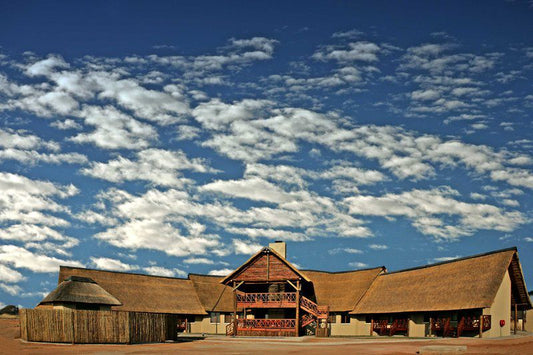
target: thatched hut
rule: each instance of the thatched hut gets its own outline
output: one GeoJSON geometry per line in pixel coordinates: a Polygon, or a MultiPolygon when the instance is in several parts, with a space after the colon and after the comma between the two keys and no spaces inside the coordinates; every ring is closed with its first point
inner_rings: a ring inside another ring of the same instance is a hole
{"type": "Polygon", "coordinates": [[[123,304],[120,301],[90,278],[77,276],[70,276],[65,279],[50,293],[39,303],[38,308],[48,308],[59,309],[64,308],[88,310],[108,310],[113,306],[119,306],[123,304]]]}
{"type": "Polygon", "coordinates": [[[120,272],[98,270],[61,266],[59,275],[60,279],[76,276],[88,277],[95,281],[106,290],[117,297],[122,305],[112,305],[111,310],[187,315],[207,315],[200,301],[191,280],[187,279],[120,272]]]}
{"type": "Polygon", "coordinates": [[[409,334],[415,336],[426,336],[436,330],[443,332],[435,322],[444,319],[452,323],[448,326],[451,334],[457,334],[462,318],[476,321],[483,316],[488,324],[483,332],[487,336],[510,335],[511,313],[532,307],[525,284],[516,247],[502,250],[396,272],[385,273],[376,278],[364,296],[350,313],[362,320],[371,318],[376,321],[401,317],[409,319],[409,334]]]}

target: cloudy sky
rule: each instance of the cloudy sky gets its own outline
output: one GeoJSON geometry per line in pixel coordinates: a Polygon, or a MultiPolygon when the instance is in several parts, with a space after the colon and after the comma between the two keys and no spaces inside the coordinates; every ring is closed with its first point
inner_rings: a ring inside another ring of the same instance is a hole
{"type": "Polygon", "coordinates": [[[89,4],[26,2],[1,2],[0,12],[0,303],[32,307],[56,284],[59,264],[179,277],[192,273],[226,274],[263,246],[276,239],[288,242],[288,258],[302,269],[349,270],[385,265],[391,271],[517,245],[529,287],[533,284],[533,123],[533,5],[527,1],[454,2],[374,1],[365,5],[345,1],[303,2],[170,2],[164,3],[104,1],[89,4]]]}

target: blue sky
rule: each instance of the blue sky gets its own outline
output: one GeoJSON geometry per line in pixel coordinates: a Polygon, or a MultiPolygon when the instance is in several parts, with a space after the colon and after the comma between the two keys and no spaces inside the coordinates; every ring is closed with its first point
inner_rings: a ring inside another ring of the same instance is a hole
{"type": "Polygon", "coordinates": [[[300,268],[338,271],[385,265],[391,271],[517,245],[528,285],[533,285],[532,175],[533,41],[533,4],[526,1],[447,1],[365,2],[158,2],[111,2],[76,3],[0,2],[0,304],[35,305],[57,282],[58,264],[181,277],[191,273],[225,274],[240,265],[252,252],[276,239],[288,242],[288,258],[300,268]]]}

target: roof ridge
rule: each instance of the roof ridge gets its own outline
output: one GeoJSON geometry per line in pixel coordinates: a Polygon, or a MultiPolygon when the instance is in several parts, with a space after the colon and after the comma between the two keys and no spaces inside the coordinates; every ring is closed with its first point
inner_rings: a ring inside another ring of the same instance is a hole
{"type": "Polygon", "coordinates": [[[362,269],[353,270],[335,271],[328,271],[309,269],[304,269],[299,271],[310,272],[318,272],[330,274],[337,274],[348,273],[357,272],[368,271],[376,269],[385,269],[386,271],[386,267],[384,266],[375,266],[377,267],[373,267],[362,269]]]}
{"type": "Polygon", "coordinates": [[[480,257],[501,253],[509,251],[513,251],[517,252],[517,247],[516,246],[497,250],[478,254],[444,261],[415,267],[388,272],[381,275],[382,276],[411,271],[423,269],[442,265],[457,262],[480,257]]]}
{"type": "Polygon", "coordinates": [[[385,267],[382,268],[383,273],[379,273],[373,277],[372,281],[359,298],[354,304],[352,308],[349,312],[353,312],[359,304],[367,294],[372,287],[376,284],[376,281],[380,275],[382,275],[385,273],[387,273],[387,271],[385,267]]]}
{"type": "MultiPolygon", "coordinates": [[[[141,276],[156,278],[160,278],[190,281],[190,279],[189,278],[181,277],[174,277],[166,276],[154,275],[138,273],[122,271],[118,271],[99,269],[76,267],[64,265],[60,265],[60,270],[63,269],[72,269],[85,270],[92,271],[105,272],[117,274],[123,274],[141,276]]],[[[63,281],[65,280],[60,280],[63,281]]]]}

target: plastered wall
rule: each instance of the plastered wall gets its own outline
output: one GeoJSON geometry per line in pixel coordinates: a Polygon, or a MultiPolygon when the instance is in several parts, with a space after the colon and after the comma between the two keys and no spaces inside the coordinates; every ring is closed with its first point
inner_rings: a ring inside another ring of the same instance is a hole
{"type": "Polygon", "coordinates": [[[426,335],[426,325],[424,322],[424,315],[422,314],[411,314],[410,316],[409,323],[409,327],[408,336],[411,337],[425,337],[426,335]]]}
{"type": "Polygon", "coordinates": [[[503,280],[498,290],[493,303],[490,308],[483,309],[483,315],[491,315],[491,329],[487,331],[483,332],[483,337],[493,337],[506,336],[510,335],[511,311],[511,281],[508,272],[506,272],[503,280]],[[500,327],[500,320],[504,320],[506,326],[500,327]]]}
{"type": "Polygon", "coordinates": [[[226,327],[228,323],[226,323],[226,319],[230,319],[229,315],[220,314],[220,323],[211,323],[209,316],[196,316],[194,322],[189,322],[190,333],[196,333],[217,334],[226,334],[226,327]]]}

